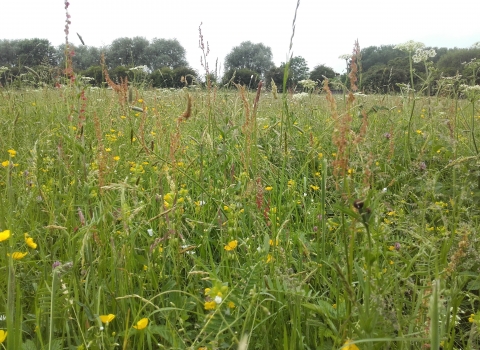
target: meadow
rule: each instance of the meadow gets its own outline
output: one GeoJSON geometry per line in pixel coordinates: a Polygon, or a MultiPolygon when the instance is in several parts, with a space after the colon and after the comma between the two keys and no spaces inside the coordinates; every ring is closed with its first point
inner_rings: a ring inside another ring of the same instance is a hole
{"type": "Polygon", "coordinates": [[[396,95],[331,94],[327,88],[284,94],[258,89],[188,86],[183,89],[153,89],[113,84],[113,89],[85,87],[80,81],[57,88],[0,90],[0,342],[3,349],[434,349],[479,349],[479,219],[480,173],[477,144],[479,115],[477,90],[427,97],[407,91],[396,95]]]}

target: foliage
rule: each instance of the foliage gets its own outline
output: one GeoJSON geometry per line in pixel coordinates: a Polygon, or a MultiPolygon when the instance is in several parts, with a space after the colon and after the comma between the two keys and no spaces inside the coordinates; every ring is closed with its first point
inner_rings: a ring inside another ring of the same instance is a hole
{"type": "Polygon", "coordinates": [[[268,70],[274,66],[272,59],[272,53],[270,47],[263,45],[265,44],[259,43],[255,44],[249,41],[241,43],[239,46],[234,47],[225,59],[225,70],[227,71],[247,69],[255,72],[261,76],[265,74],[268,70]]]}
{"type": "MultiPolygon", "coordinates": [[[[290,61],[289,71],[288,76],[287,85],[287,89],[295,88],[300,80],[307,79],[309,75],[308,66],[306,61],[303,57],[299,56],[294,56],[290,61]]],[[[282,61],[280,67],[273,67],[268,70],[265,74],[265,80],[268,86],[270,86],[272,79],[277,86],[280,93],[283,88],[283,82],[286,63],[282,61]]]]}
{"type": "Polygon", "coordinates": [[[110,68],[115,67],[118,65],[129,66],[149,65],[148,53],[149,41],[143,37],[133,37],[135,38],[122,37],[114,40],[109,47],[106,55],[107,63],[110,68]]]}
{"type": "MultiPolygon", "coordinates": [[[[478,349],[480,241],[474,235],[478,232],[480,191],[476,148],[479,87],[461,85],[466,100],[454,94],[440,97],[356,95],[347,100],[320,93],[285,95],[283,100],[264,93],[258,96],[241,88],[236,91],[219,88],[215,99],[207,89],[143,90],[131,85],[124,91],[93,89],[77,78],[70,86],[12,91],[2,88],[0,142],[0,266],[4,267],[4,282],[0,286],[2,344],[9,348],[80,348],[111,349],[122,343],[124,348],[149,349],[160,343],[165,349],[236,348],[244,341],[247,348],[294,349],[356,349],[422,349],[442,341],[445,349],[478,349]],[[409,143],[405,143],[405,130],[411,130],[409,143]]],[[[153,74],[189,76],[189,68],[163,68],[153,74]]],[[[135,74],[128,67],[114,74],[135,74]]]]}
{"type": "Polygon", "coordinates": [[[321,86],[325,78],[332,79],[336,77],[337,73],[331,68],[325,65],[321,64],[313,68],[313,69],[310,73],[309,79],[318,82],[320,86],[321,86]]]}
{"type": "Polygon", "coordinates": [[[18,67],[27,66],[32,67],[40,65],[46,60],[50,64],[57,64],[56,60],[55,49],[48,40],[44,39],[35,38],[33,39],[9,40],[0,40],[0,66],[5,66],[18,67]]]}
{"type": "Polygon", "coordinates": [[[246,86],[249,88],[256,89],[258,84],[260,80],[260,75],[256,72],[252,70],[248,69],[231,69],[225,73],[222,79],[222,85],[228,86],[230,82],[233,83],[246,86]]]}
{"type": "Polygon", "coordinates": [[[177,39],[170,40],[154,38],[146,50],[146,54],[148,58],[148,63],[147,65],[152,71],[164,67],[168,67],[172,69],[188,66],[185,56],[186,52],[177,39]]]}

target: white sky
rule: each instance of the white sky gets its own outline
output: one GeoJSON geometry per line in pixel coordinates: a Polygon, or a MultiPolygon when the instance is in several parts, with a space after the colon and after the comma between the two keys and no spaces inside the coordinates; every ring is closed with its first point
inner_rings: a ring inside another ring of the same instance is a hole
{"type": "MultiPolygon", "coordinates": [[[[186,50],[188,64],[203,73],[200,63],[201,52],[198,46],[198,25],[203,22],[202,31],[205,39],[210,45],[209,65],[213,70],[216,58],[222,65],[225,57],[234,46],[248,40],[271,47],[276,66],[286,60],[292,31],[292,23],[297,0],[136,0],[130,1],[114,0],[70,0],[69,12],[71,16],[70,43],[80,44],[76,31],[82,36],[86,45],[99,46],[110,44],[115,38],[141,36],[149,40],[155,37],[169,39],[177,38],[186,50]]],[[[476,0],[461,0],[453,2],[442,0],[405,0],[399,1],[377,0],[301,0],[297,16],[295,36],[293,40],[293,53],[306,59],[310,69],[319,64],[326,64],[341,73],[345,68],[345,62],[337,57],[352,52],[354,41],[358,38],[361,48],[400,43],[410,40],[420,41],[429,46],[467,48],[480,40],[480,27],[476,18],[480,9],[480,2],[476,0]]],[[[0,39],[46,38],[55,46],[64,42],[65,13],[63,0],[2,0],[0,22],[0,39]]]]}

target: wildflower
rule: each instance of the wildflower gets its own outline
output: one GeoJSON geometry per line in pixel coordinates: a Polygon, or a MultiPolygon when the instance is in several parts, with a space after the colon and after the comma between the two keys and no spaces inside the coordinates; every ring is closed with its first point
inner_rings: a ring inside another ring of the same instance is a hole
{"type": "Polygon", "coordinates": [[[139,104],[140,103],[143,103],[143,99],[138,99],[139,104]]]}
{"type": "Polygon", "coordinates": [[[118,156],[114,156],[113,159],[115,161],[119,161],[120,159],[120,157],[118,156]]]}
{"type": "Polygon", "coordinates": [[[134,328],[138,330],[142,330],[146,328],[149,322],[148,318],[143,318],[137,322],[136,325],[133,325],[133,329],[134,328]]]}
{"type": "Polygon", "coordinates": [[[29,252],[13,252],[15,253],[11,253],[13,254],[11,255],[14,260],[20,260],[24,258],[28,253],[29,252]]]}
{"type": "Polygon", "coordinates": [[[205,288],[204,293],[204,295],[208,295],[211,291],[211,288],[205,288]]]}
{"type": "Polygon", "coordinates": [[[230,309],[234,309],[236,307],[234,302],[230,301],[230,303],[229,301],[227,305],[230,309]]]}
{"type": "Polygon", "coordinates": [[[4,167],[5,167],[9,166],[10,162],[9,160],[6,160],[4,161],[0,164],[4,167]]]}
{"type": "Polygon", "coordinates": [[[475,314],[471,314],[469,318],[468,317],[468,322],[472,323],[476,320],[474,318],[475,314]]]}
{"type": "Polygon", "coordinates": [[[267,263],[271,262],[273,258],[271,254],[268,254],[265,262],[267,263]]]}
{"type": "Polygon", "coordinates": [[[215,296],[214,300],[216,304],[221,304],[222,300],[223,300],[221,296],[217,295],[218,296],[215,296]]]}
{"type": "Polygon", "coordinates": [[[391,251],[395,250],[395,247],[394,246],[390,246],[389,245],[388,250],[391,251]]]}
{"type": "Polygon", "coordinates": [[[341,349],[344,350],[359,350],[359,348],[354,344],[353,344],[351,340],[347,340],[344,344],[343,348],[341,349]]]}
{"type": "Polygon", "coordinates": [[[233,240],[233,241],[228,242],[228,244],[224,246],[224,248],[226,251],[230,251],[234,250],[237,246],[238,245],[238,241],[237,240],[233,240]]]}
{"type": "Polygon", "coordinates": [[[415,42],[412,40],[409,41],[401,44],[396,45],[394,48],[395,49],[400,49],[398,50],[409,52],[413,52],[424,47],[425,46],[423,43],[419,42],[415,42]]]}
{"type": "Polygon", "coordinates": [[[269,241],[269,245],[272,246],[278,246],[279,242],[279,241],[277,238],[274,242],[271,238],[269,241]]]}
{"type": "Polygon", "coordinates": [[[6,230],[1,232],[0,233],[0,242],[9,239],[10,235],[11,235],[10,230],[6,230]]]}
{"type": "Polygon", "coordinates": [[[26,245],[32,249],[36,249],[37,248],[37,244],[34,242],[33,238],[30,237],[28,233],[26,233],[24,234],[25,240],[26,245]]]}
{"type": "Polygon", "coordinates": [[[11,149],[10,148],[7,152],[9,153],[10,157],[13,157],[11,158],[15,157],[17,152],[15,150],[11,149]]]}
{"type": "Polygon", "coordinates": [[[102,323],[107,324],[111,322],[115,317],[115,315],[113,314],[109,314],[107,315],[101,315],[99,316],[102,323]]]}
{"type": "Polygon", "coordinates": [[[315,191],[318,191],[319,190],[319,186],[311,185],[310,184],[311,189],[315,191]]]}
{"type": "Polygon", "coordinates": [[[0,343],[3,343],[5,340],[7,336],[7,332],[3,330],[0,330],[0,343]]]}
{"type": "Polygon", "coordinates": [[[264,189],[267,191],[269,191],[273,190],[273,187],[272,186],[268,186],[264,189]]]}
{"type": "Polygon", "coordinates": [[[204,303],[204,309],[207,310],[213,310],[215,309],[217,304],[216,305],[215,301],[208,301],[204,303]]]}

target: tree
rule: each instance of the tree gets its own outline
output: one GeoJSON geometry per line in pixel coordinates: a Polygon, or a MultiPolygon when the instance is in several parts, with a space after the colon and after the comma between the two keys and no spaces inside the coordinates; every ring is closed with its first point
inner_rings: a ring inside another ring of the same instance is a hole
{"type": "MultiPolygon", "coordinates": [[[[308,79],[309,75],[309,71],[307,62],[306,61],[303,57],[299,56],[294,56],[290,61],[289,73],[290,71],[291,73],[291,78],[292,82],[296,85],[299,81],[306,79],[308,79]]],[[[281,66],[285,67],[285,62],[281,66]]]]}
{"type": "Polygon", "coordinates": [[[225,73],[222,80],[222,84],[227,85],[231,81],[237,84],[245,85],[251,88],[257,88],[258,82],[260,81],[260,77],[258,73],[252,70],[243,68],[244,69],[231,69],[225,73]]]}
{"type": "MultiPolygon", "coordinates": [[[[74,70],[86,70],[92,66],[97,66],[100,64],[100,60],[102,49],[92,46],[76,46],[69,44],[70,50],[74,53],[72,57],[72,64],[74,70]]],[[[65,66],[65,43],[57,47],[57,60],[61,66],[65,66]]]]}
{"type": "Polygon", "coordinates": [[[273,56],[270,48],[261,43],[255,44],[249,41],[246,41],[235,47],[232,50],[225,58],[225,67],[226,71],[245,69],[253,71],[262,76],[271,68],[274,66],[272,59],[273,56]]]}
{"type": "Polygon", "coordinates": [[[47,63],[53,65],[57,64],[56,59],[56,51],[49,41],[45,39],[33,38],[35,39],[9,40],[4,40],[0,41],[0,65],[11,66],[9,67],[20,66],[18,67],[25,66],[32,67],[47,63]]]}
{"type": "Polygon", "coordinates": [[[332,79],[336,77],[337,73],[331,68],[323,64],[319,65],[317,65],[310,73],[310,79],[319,83],[320,87],[325,78],[332,79]]]}
{"type": "Polygon", "coordinates": [[[146,51],[146,55],[148,59],[147,65],[152,71],[164,67],[168,67],[172,69],[179,67],[184,67],[188,66],[186,59],[186,51],[177,39],[170,40],[154,38],[148,47],[146,51]]]}
{"type": "Polygon", "coordinates": [[[107,52],[107,62],[109,67],[116,67],[117,65],[132,66],[148,65],[147,49],[149,45],[149,41],[142,37],[137,37],[131,38],[125,37],[116,39],[112,42],[107,52]]]}

